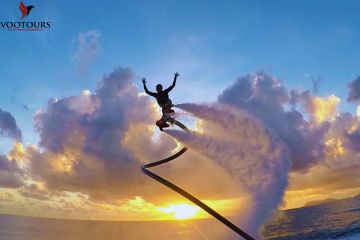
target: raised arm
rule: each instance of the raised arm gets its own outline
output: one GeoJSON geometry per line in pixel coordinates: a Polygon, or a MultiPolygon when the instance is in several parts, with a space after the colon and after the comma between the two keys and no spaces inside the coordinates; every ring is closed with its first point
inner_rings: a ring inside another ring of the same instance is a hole
{"type": "Polygon", "coordinates": [[[177,78],[179,75],[179,74],[177,71],[174,76],[173,84],[168,88],[163,91],[169,92],[175,87],[177,78]]]}
{"type": "Polygon", "coordinates": [[[152,92],[151,92],[147,89],[146,82],[146,78],[143,78],[142,80],[145,92],[149,95],[155,97],[156,97],[156,93],[152,92]]]}

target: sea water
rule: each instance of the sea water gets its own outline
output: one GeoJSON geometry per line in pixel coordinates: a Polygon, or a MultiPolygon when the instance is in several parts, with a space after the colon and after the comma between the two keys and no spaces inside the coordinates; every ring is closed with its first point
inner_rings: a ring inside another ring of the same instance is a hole
{"type": "MultiPolygon", "coordinates": [[[[26,240],[30,239],[39,240],[110,240],[144,240],[148,239],[153,240],[227,240],[242,239],[217,221],[213,219],[199,220],[177,221],[137,222],[123,222],[72,220],[48,219],[40,218],[0,215],[0,240],[26,240]]],[[[319,239],[337,239],[360,240],[360,197],[350,199],[337,201],[330,203],[291,210],[283,211],[274,219],[268,222],[265,226],[262,232],[264,239],[278,240],[319,239]]]]}

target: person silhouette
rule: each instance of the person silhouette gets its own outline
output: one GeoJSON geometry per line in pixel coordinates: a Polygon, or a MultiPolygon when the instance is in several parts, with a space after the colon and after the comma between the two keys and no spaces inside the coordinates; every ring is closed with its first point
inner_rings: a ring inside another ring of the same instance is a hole
{"type": "Polygon", "coordinates": [[[145,92],[149,95],[155,98],[156,98],[157,102],[162,109],[163,116],[160,120],[156,122],[156,124],[159,128],[162,131],[164,127],[169,127],[169,126],[166,122],[168,113],[174,113],[174,110],[170,109],[173,105],[171,100],[169,97],[169,92],[175,87],[177,79],[179,75],[178,71],[174,75],[174,79],[172,85],[166,89],[164,90],[163,91],[163,87],[160,83],[156,85],[156,91],[158,92],[153,92],[149,91],[146,85],[146,78],[143,78],[142,80],[145,92]]]}

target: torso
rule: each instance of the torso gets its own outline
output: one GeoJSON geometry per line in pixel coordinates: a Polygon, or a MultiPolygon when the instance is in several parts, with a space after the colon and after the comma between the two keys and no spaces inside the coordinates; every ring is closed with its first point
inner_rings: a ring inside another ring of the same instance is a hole
{"type": "Polygon", "coordinates": [[[165,104],[169,101],[169,97],[167,92],[163,91],[159,93],[157,93],[157,97],[156,98],[159,105],[161,106],[165,104]]]}

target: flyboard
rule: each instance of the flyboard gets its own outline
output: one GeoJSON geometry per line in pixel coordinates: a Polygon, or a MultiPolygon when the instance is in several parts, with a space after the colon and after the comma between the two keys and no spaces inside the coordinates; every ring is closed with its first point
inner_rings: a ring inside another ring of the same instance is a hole
{"type": "MultiPolygon", "coordinates": [[[[168,157],[154,162],[142,165],[141,169],[143,173],[157,181],[176,192],[189,200],[198,206],[228,227],[242,237],[247,240],[255,240],[255,239],[217,212],[195,197],[183,189],[154,173],[147,169],[161,165],[174,160],[179,157],[187,151],[187,147],[184,147],[176,153],[168,157]]],[[[184,131],[189,132],[189,129],[185,125],[178,121],[173,118],[169,118],[170,122],[175,125],[179,127],[184,131]]]]}

